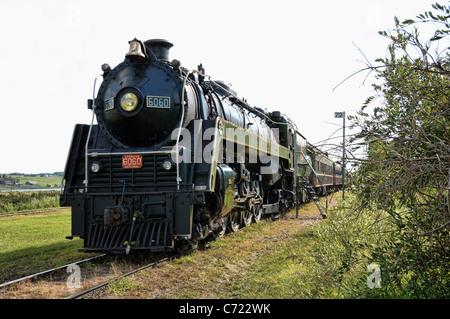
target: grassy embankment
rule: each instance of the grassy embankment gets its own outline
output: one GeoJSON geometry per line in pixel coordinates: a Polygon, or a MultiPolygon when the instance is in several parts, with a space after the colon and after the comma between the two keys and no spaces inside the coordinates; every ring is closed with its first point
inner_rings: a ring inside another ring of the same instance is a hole
{"type": "Polygon", "coordinates": [[[45,213],[20,216],[0,217],[0,282],[3,282],[62,265],[81,259],[83,255],[77,252],[77,248],[82,247],[82,240],[76,239],[71,241],[66,239],[65,236],[70,235],[71,231],[70,219],[71,221],[70,208],[62,211],[54,213],[45,213]]]}
{"type": "Polygon", "coordinates": [[[327,219],[308,227],[299,229],[290,240],[280,243],[270,252],[252,264],[240,278],[231,282],[224,297],[233,296],[239,298],[328,298],[336,299],[345,298],[368,298],[375,297],[376,289],[370,288],[367,283],[370,274],[367,270],[371,249],[383,240],[384,234],[373,226],[374,219],[378,216],[379,212],[370,212],[363,216],[355,216],[349,208],[352,199],[346,201],[345,208],[341,202],[329,210],[327,219]]]}

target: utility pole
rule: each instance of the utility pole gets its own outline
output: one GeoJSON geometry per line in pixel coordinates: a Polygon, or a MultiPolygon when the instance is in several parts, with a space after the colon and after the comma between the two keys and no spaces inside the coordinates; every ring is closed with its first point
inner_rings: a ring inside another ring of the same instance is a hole
{"type": "Polygon", "coordinates": [[[343,120],[343,133],[342,152],[342,161],[341,165],[342,173],[342,198],[343,202],[345,198],[344,192],[345,188],[345,116],[345,111],[343,112],[335,112],[334,118],[342,118],[343,120]]]}

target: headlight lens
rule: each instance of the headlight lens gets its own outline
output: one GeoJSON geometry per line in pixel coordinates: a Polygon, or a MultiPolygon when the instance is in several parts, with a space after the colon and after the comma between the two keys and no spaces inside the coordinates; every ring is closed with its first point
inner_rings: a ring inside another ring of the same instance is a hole
{"type": "Polygon", "coordinates": [[[173,162],[170,160],[168,159],[164,161],[162,165],[163,168],[168,171],[169,170],[171,170],[173,166],[173,162]]]}
{"type": "Polygon", "coordinates": [[[90,164],[90,171],[94,173],[96,173],[100,172],[100,171],[102,167],[100,163],[95,161],[90,164]]]}
{"type": "Polygon", "coordinates": [[[138,97],[133,93],[125,93],[121,99],[120,104],[123,110],[130,112],[136,109],[136,108],[138,104],[138,97]]]}

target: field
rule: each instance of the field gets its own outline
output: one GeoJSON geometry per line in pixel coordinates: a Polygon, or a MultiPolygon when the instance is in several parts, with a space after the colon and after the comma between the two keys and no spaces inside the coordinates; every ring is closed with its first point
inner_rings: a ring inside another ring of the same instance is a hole
{"type": "Polygon", "coordinates": [[[82,246],[82,240],[76,239],[71,241],[66,239],[65,236],[70,235],[70,224],[71,216],[70,209],[61,209],[54,212],[43,211],[27,215],[0,217],[0,282],[3,282],[28,275],[36,272],[63,265],[79,259],[81,255],[76,249],[82,246]]]}
{"type": "Polygon", "coordinates": [[[61,185],[62,177],[62,173],[58,173],[46,174],[31,174],[27,175],[18,173],[8,174],[0,174],[0,190],[23,189],[33,189],[54,188],[59,189],[61,185]],[[27,185],[27,182],[36,182],[36,185],[27,185]],[[7,182],[12,184],[11,186],[1,185],[7,182]],[[51,187],[46,186],[51,184],[51,187]]]}

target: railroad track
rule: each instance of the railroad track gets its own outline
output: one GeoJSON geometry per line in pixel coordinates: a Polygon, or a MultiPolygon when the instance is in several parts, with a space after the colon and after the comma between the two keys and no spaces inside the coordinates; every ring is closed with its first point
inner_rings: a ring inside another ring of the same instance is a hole
{"type": "Polygon", "coordinates": [[[86,262],[93,261],[104,257],[108,255],[104,254],[96,256],[76,262],[54,268],[37,273],[20,278],[1,284],[0,285],[0,289],[6,288],[7,287],[27,280],[34,279],[45,276],[45,275],[49,275],[59,270],[65,269],[72,265],[78,265],[82,264],[86,262]]]}
{"type": "MultiPolygon", "coordinates": [[[[125,277],[130,276],[140,271],[154,267],[161,263],[173,260],[193,251],[189,250],[181,253],[174,253],[170,252],[169,255],[156,257],[157,259],[145,265],[122,274],[118,275],[99,284],[94,285],[86,289],[65,297],[64,295],[54,296],[55,298],[72,299],[92,299],[96,297],[95,293],[107,288],[108,285],[125,277]]],[[[58,276],[56,273],[74,265],[80,265],[84,263],[102,259],[100,258],[112,256],[108,254],[103,254],[54,268],[17,279],[1,284],[0,285],[0,291],[7,291],[8,287],[30,280],[44,279],[45,280],[37,282],[37,285],[45,284],[49,282],[53,282],[52,274],[56,274],[56,278],[58,276]],[[50,278],[50,280],[46,282],[45,278],[50,278]]],[[[199,249],[205,249],[210,245],[207,245],[199,249]]],[[[86,282],[88,286],[90,284],[86,282]]],[[[0,298],[1,300],[1,293],[0,298]]]]}
{"type": "Polygon", "coordinates": [[[9,212],[0,212],[0,217],[9,217],[14,216],[29,215],[47,213],[66,211],[70,209],[66,207],[54,207],[52,208],[39,208],[30,210],[26,210],[9,212]]]}
{"type": "MultiPolygon", "coordinates": [[[[181,252],[183,253],[170,252],[168,256],[164,256],[164,255],[157,257],[158,259],[147,264],[105,281],[99,284],[95,284],[87,289],[77,292],[65,297],[63,295],[56,296],[56,298],[73,299],[93,299],[97,297],[99,291],[104,290],[108,287],[108,285],[123,278],[130,276],[142,270],[153,268],[159,264],[179,258],[184,255],[191,253],[194,250],[203,250],[210,247],[210,242],[205,242],[200,245],[200,244],[194,248],[181,252]]],[[[0,290],[27,280],[34,280],[45,277],[52,278],[51,274],[66,269],[70,266],[83,264],[83,263],[96,260],[111,255],[107,254],[103,254],[101,255],[89,258],[76,262],[61,266],[41,272],[0,284],[0,290]]],[[[38,283],[39,286],[42,283],[38,283]]]]}
{"type": "MultiPolygon", "coordinates": [[[[106,289],[108,285],[123,278],[130,276],[142,270],[153,268],[159,264],[179,258],[184,255],[189,253],[193,250],[201,250],[209,248],[210,244],[208,241],[197,247],[180,253],[168,253],[171,255],[157,257],[158,259],[147,264],[105,281],[99,284],[95,284],[87,289],[80,291],[68,296],[60,296],[57,298],[72,299],[94,298],[98,297],[98,292],[106,289]]],[[[55,272],[66,269],[70,266],[75,265],[79,265],[91,261],[97,260],[106,256],[112,256],[108,254],[104,254],[89,258],[76,262],[61,266],[41,272],[0,284],[0,289],[31,279],[31,280],[46,276],[51,277],[50,275],[55,272]]]]}
{"type": "Polygon", "coordinates": [[[121,279],[132,275],[140,271],[147,269],[152,268],[161,263],[175,259],[181,257],[184,253],[180,253],[170,256],[166,257],[153,262],[149,264],[133,270],[119,276],[115,277],[97,285],[71,295],[63,299],[83,299],[83,297],[88,297],[89,295],[106,288],[110,283],[117,281],[121,279]]]}

